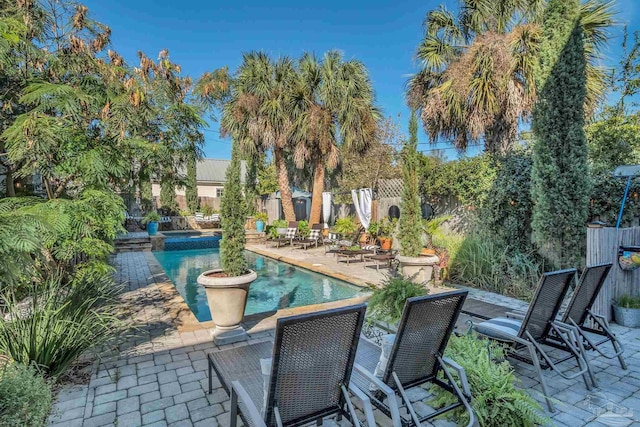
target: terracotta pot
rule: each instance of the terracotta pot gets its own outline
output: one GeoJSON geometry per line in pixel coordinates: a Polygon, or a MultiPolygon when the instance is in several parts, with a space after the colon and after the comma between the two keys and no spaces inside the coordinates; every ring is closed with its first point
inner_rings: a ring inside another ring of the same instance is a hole
{"type": "Polygon", "coordinates": [[[391,250],[393,241],[393,238],[389,237],[379,237],[379,239],[381,250],[385,250],[386,251],[391,250]]]}
{"type": "Polygon", "coordinates": [[[257,274],[250,269],[246,275],[232,277],[221,277],[211,276],[211,274],[221,273],[222,269],[216,269],[203,272],[197,279],[197,283],[205,287],[206,295],[212,319],[216,326],[212,333],[214,342],[219,345],[223,345],[248,339],[244,329],[240,324],[243,318],[248,294],[251,283],[256,280],[257,274]]]}
{"type": "Polygon", "coordinates": [[[439,259],[436,255],[430,256],[408,257],[399,255],[395,258],[399,261],[403,277],[406,279],[410,279],[413,283],[420,284],[426,284],[431,281],[433,273],[433,266],[439,263],[439,259]]]}
{"type": "Polygon", "coordinates": [[[366,244],[368,242],[369,238],[369,237],[368,233],[363,233],[360,235],[359,242],[361,244],[366,244]]]}
{"type": "Polygon", "coordinates": [[[423,248],[421,252],[421,255],[425,256],[426,255],[436,255],[436,250],[434,249],[423,248]]]}

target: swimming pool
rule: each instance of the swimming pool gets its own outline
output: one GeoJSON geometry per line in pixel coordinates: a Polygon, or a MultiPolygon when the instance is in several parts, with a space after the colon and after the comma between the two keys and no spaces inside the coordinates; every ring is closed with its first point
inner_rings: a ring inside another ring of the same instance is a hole
{"type": "MultiPolygon", "coordinates": [[[[281,308],[296,307],[340,300],[363,295],[368,291],[348,283],[246,251],[245,254],[250,268],[257,272],[258,278],[251,284],[245,315],[274,311],[281,308]]],[[[211,320],[210,314],[204,288],[196,283],[197,277],[206,270],[219,267],[219,249],[199,249],[195,250],[160,251],[153,253],[174,285],[198,320],[202,322],[211,320]]]]}

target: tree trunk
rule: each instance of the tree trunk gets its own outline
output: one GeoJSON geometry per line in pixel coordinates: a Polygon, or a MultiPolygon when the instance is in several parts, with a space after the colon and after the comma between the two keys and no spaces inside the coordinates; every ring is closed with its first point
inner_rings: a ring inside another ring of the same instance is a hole
{"type": "Polygon", "coordinates": [[[13,178],[13,171],[10,166],[6,166],[5,184],[6,190],[6,197],[15,197],[15,190],[13,178]]]}
{"type": "Polygon", "coordinates": [[[276,147],[274,150],[274,156],[279,187],[280,187],[280,191],[282,208],[286,221],[295,221],[295,214],[293,204],[291,191],[289,183],[288,173],[284,159],[283,150],[276,147]]]}
{"type": "Polygon", "coordinates": [[[321,159],[317,159],[314,166],[313,184],[312,193],[312,198],[309,222],[310,225],[321,223],[322,194],[324,189],[325,173],[324,163],[321,159]]]}

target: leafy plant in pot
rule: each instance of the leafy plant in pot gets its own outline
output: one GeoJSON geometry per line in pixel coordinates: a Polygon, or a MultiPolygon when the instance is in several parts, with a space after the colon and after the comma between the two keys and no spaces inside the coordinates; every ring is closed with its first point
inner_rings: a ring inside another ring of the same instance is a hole
{"type": "Polygon", "coordinates": [[[624,295],[613,303],[615,322],[622,326],[635,328],[640,327],[640,297],[635,297],[624,295]]]}
{"type": "Polygon", "coordinates": [[[273,221],[270,234],[270,237],[275,238],[286,234],[287,228],[287,221],[283,219],[279,219],[274,221],[273,221]]]}
{"type": "Polygon", "coordinates": [[[268,220],[268,214],[263,212],[259,212],[254,215],[254,218],[256,222],[256,230],[259,232],[263,232],[265,228],[265,226],[268,220]]]}
{"type": "Polygon", "coordinates": [[[357,226],[353,217],[345,217],[337,219],[333,228],[335,233],[337,233],[341,235],[345,238],[351,237],[355,234],[357,230],[357,226]]]}
{"type": "Polygon", "coordinates": [[[393,218],[385,217],[380,221],[378,229],[378,233],[377,237],[380,244],[381,249],[386,251],[391,250],[393,242],[393,234],[396,228],[397,224],[397,219],[393,218]]]}
{"type": "Polygon", "coordinates": [[[147,225],[147,231],[149,236],[153,236],[157,234],[159,222],[161,218],[157,212],[153,211],[148,213],[141,221],[147,225]]]}
{"type": "Polygon", "coordinates": [[[399,223],[400,253],[396,258],[400,264],[403,276],[415,283],[427,283],[431,280],[434,266],[440,261],[436,255],[421,256],[422,246],[422,213],[419,195],[419,184],[418,180],[419,168],[419,161],[417,149],[418,140],[417,135],[417,119],[415,111],[412,111],[409,124],[410,138],[405,144],[402,151],[402,163],[403,189],[399,223]]]}
{"type": "Polygon", "coordinates": [[[240,163],[235,142],[234,143],[231,162],[226,172],[226,181],[221,201],[222,233],[222,239],[220,243],[220,260],[221,268],[206,271],[198,277],[197,282],[205,288],[212,319],[216,326],[212,333],[215,344],[222,345],[245,340],[247,336],[246,332],[240,324],[244,314],[250,285],[257,277],[256,273],[248,268],[246,259],[244,255],[245,235],[244,225],[247,213],[246,201],[242,194],[242,187],[240,179],[240,163]]]}

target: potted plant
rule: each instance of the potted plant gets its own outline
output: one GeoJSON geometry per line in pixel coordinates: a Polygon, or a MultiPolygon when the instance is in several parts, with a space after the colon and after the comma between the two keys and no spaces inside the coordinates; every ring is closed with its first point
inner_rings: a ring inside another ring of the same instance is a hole
{"type": "Polygon", "coordinates": [[[202,206],[201,210],[204,215],[205,216],[209,217],[215,213],[215,211],[213,207],[208,205],[204,205],[206,206],[202,206]]]}
{"type": "Polygon", "coordinates": [[[624,295],[613,303],[615,322],[622,326],[635,328],[640,326],[640,297],[635,297],[624,295]]]}
{"type": "Polygon", "coordinates": [[[399,222],[400,252],[396,259],[399,263],[404,277],[411,280],[415,283],[425,284],[431,281],[434,266],[439,262],[437,255],[421,256],[422,246],[422,213],[419,192],[418,174],[419,162],[417,150],[417,118],[414,110],[412,111],[409,124],[410,136],[402,151],[402,160],[403,190],[399,222]]]}
{"type": "Polygon", "coordinates": [[[304,239],[308,238],[310,234],[310,230],[309,226],[308,221],[302,220],[304,221],[299,221],[298,226],[298,235],[303,239],[304,239]]]}
{"type": "Polygon", "coordinates": [[[265,228],[265,225],[268,220],[268,214],[263,212],[259,212],[254,215],[254,216],[256,223],[256,230],[259,232],[263,232],[265,228]]]}
{"type": "Polygon", "coordinates": [[[353,217],[343,217],[345,218],[340,218],[336,220],[334,227],[334,232],[340,234],[345,237],[348,236],[352,236],[357,230],[357,226],[353,217]]]}
{"type": "Polygon", "coordinates": [[[246,340],[248,335],[240,324],[243,318],[250,286],[257,277],[256,273],[248,268],[246,259],[244,255],[245,234],[244,225],[247,213],[246,201],[242,194],[242,187],[240,179],[240,162],[235,143],[232,152],[232,160],[226,172],[226,181],[221,201],[222,219],[222,239],[220,243],[220,260],[221,268],[206,271],[198,277],[197,282],[205,288],[212,319],[216,326],[212,333],[215,343],[221,345],[246,340]]]}
{"type": "Polygon", "coordinates": [[[425,234],[425,243],[421,255],[437,255],[437,249],[433,243],[433,239],[434,235],[441,233],[440,226],[444,223],[452,218],[451,216],[447,215],[443,215],[427,220],[423,220],[423,230],[425,234]]]}
{"type": "Polygon", "coordinates": [[[385,217],[380,222],[378,232],[378,240],[380,244],[381,250],[387,251],[391,250],[393,241],[393,237],[392,237],[397,225],[397,219],[393,218],[385,217]]]}
{"type": "Polygon", "coordinates": [[[274,230],[274,232],[272,232],[271,237],[277,238],[279,236],[285,235],[287,230],[287,221],[283,219],[279,219],[272,222],[272,230],[274,230]]]}
{"type": "Polygon", "coordinates": [[[155,211],[151,211],[143,218],[142,222],[146,224],[147,231],[150,236],[154,236],[157,234],[159,222],[161,218],[159,214],[155,211]]]}

